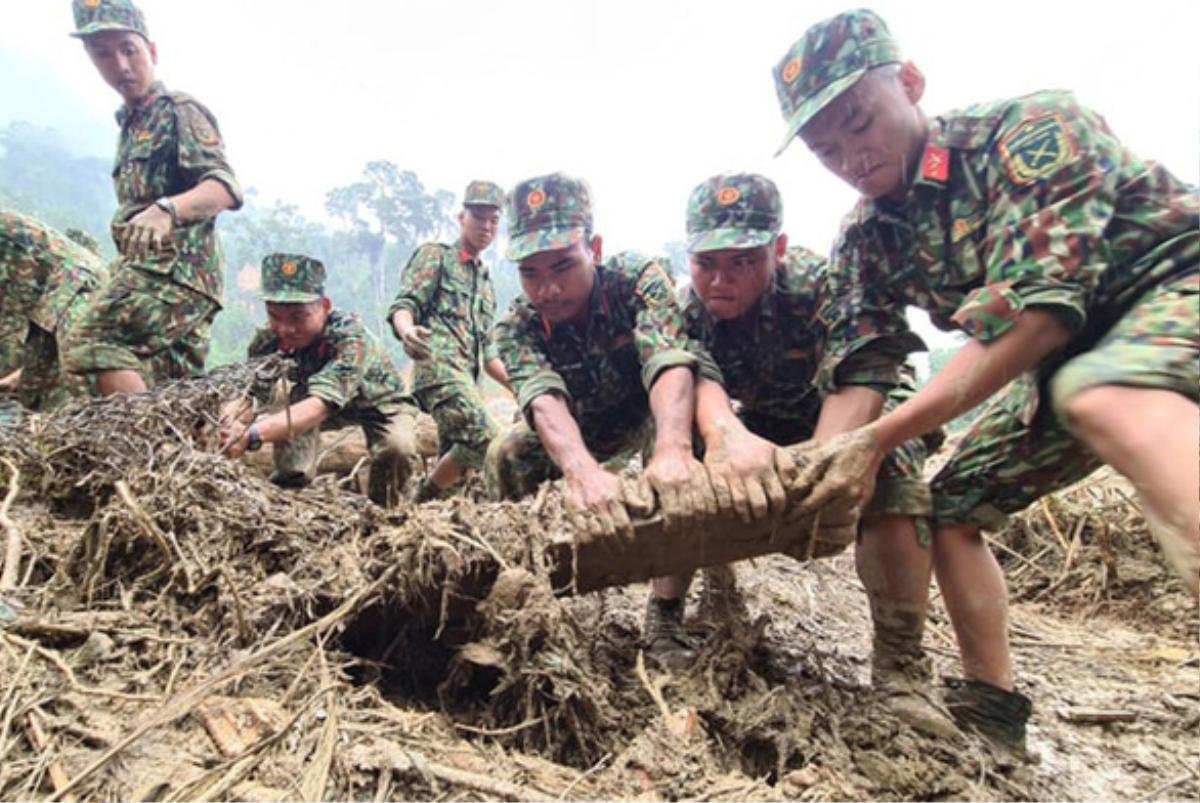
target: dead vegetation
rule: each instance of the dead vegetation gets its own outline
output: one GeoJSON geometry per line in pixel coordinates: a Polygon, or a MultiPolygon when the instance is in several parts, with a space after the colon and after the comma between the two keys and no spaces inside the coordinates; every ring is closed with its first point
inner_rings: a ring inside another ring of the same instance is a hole
{"type": "MultiPolygon", "coordinates": [[[[0,799],[563,799],[616,798],[741,800],[917,798],[1033,799],[1081,797],[1062,775],[998,758],[972,737],[934,743],[892,718],[864,684],[864,606],[846,562],[801,564],[784,557],[760,559],[741,587],[710,582],[689,625],[704,645],[695,666],[674,678],[645,665],[637,649],[642,586],[562,600],[553,591],[544,546],[563,530],[561,506],[552,494],[512,506],[457,499],[386,514],[329,477],[300,492],[280,491],[251,469],[195,447],[194,432],[213,422],[220,400],[278,374],[270,361],[148,394],[78,406],[0,431],[6,543],[17,555],[4,557],[0,617],[0,799]]],[[[1074,556],[1055,565],[1005,535],[1007,547],[1042,569],[1013,574],[1018,594],[1072,594],[1118,605],[1124,585],[1091,580],[1101,548],[1085,524],[1074,556]]],[[[1165,732],[1195,735],[1185,695],[1178,718],[1159,724],[1165,732]]],[[[1069,550],[1077,520],[1060,509],[1054,518],[1069,550]]],[[[1171,796],[1200,792],[1196,778],[1186,778],[1162,792],[1171,796]]],[[[1046,533],[1031,521],[1027,542],[1042,550],[1046,533]]]]}

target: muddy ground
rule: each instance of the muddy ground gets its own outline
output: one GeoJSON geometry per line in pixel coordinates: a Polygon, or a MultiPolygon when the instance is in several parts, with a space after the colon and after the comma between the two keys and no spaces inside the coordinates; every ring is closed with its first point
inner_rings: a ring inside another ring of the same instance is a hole
{"type": "MultiPolygon", "coordinates": [[[[1199,799],[1200,790],[1200,666],[1196,607],[1164,567],[1124,484],[1104,475],[1028,511],[994,539],[1011,582],[1013,647],[1021,688],[1035,700],[1028,762],[997,754],[972,734],[934,742],[893,719],[867,685],[870,631],[866,603],[849,555],[804,563],[777,555],[738,566],[736,592],[694,586],[688,625],[704,646],[689,670],[672,677],[638,660],[637,635],[647,588],[638,586],[572,598],[555,597],[539,549],[565,525],[555,494],[512,506],[457,499],[384,514],[331,478],[299,493],[281,492],[248,469],[200,451],[132,400],[30,428],[17,440],[0,440],[4,489],[21,470],[7,520],[23,536],[16,587],[0,592],[0,798],[187,800],[214,799],[627,799],[768,800],[957,799],[1199,799]]],[[[942,674],[959,674],[950,626],[936,598],[926,641],[942,674]]],[[[155,407],[205,416],[212,393],[176,398],[155,407]]]]}

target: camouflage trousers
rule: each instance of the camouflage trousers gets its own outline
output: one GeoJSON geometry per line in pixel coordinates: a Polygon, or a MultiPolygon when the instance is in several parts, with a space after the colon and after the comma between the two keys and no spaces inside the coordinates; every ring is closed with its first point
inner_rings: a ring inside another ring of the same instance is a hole
{"type": "Polygon", "coordinates": [[[55,333],[44,330],[30,323],[23,350],[22,371],[17,391],[18,401],[29,410],[48,412],[60,407],[73,398],[87,397],[89,387],[82,377],[64,372],[60,363],[61,338],[55,333]]]}
{"type": "MultiPolygon", "coordinates": [[[[319,432],[341,429],[348,426],[362,426],[371,458],[369,469],[368,498],[382,507],[395,507],[404,496],[405,489],[416,465],[415,430],[417,409],[407,405],[389,405],[384,408],[371,408],[363,410],[343,410],[328,418],[320,427],[298,435],[289,442],[273,444],[274,471],[270,480],[283,487],[303,487],[312,481],[317,472],[321,440],[319,432]]],[[[307,391],[293,394],[293,403],[307,397],[307,391]]]]}
{"type": "Polygon", "coordinates": [[[465,372],[450,381],[433,386],[414,388],[413,395],[423,411],[432,416],[437,424],[440,456],[448,454],[459,466],[477,469],[481,467],[490,442],[497,434],[498,430],[487,411],[481,394],[472,377],[465,372]]]}
{"type": "Polygon", "coordinates": [[[216,301],[196,291],[175,283],[165,276],[122,265],[97,293],[67,337],[64,365],[71,373],[88,374],[111,370],[136,370],[149,387],[167,381],[203,375],[208,350],[211,325],[220,308],[216,301]]]}
{"type": "Polygon", "coordinates": [[[89,284],[83,284],[60,316],[56,331],[50,331],[30,322],[23,347],[21,361],[22,372],[18,388],[18,400],[28,409],[38,411],[50,411],[60,407],[72,398],[88,396],[88,385],[83,378],[65,371],[60,358],[65,349],[66,336],[78,322],[89,305],[96,288],[89,284]]]}
{"type": "MultiPolygon", "coordinates": [[[[532,494],[544,482],[562,478],[562,473],[543,446],[538,435],[525,420],[520,420],[491,440],[484,462],[485,487],[490,498],[498,500],[516,500],[532,494]]],[[[645,461],[649,458],[654,438],[653,420],[648,416],[640,428],[605,431],[583,430],[585,444],[594,458],[608,468],[618,470],[640,453],[645,461]]]]}
{"type": "Polygon", "coordinates": [[[1145,294],[1101,335],[1083,339],[1085,346],[1051,372],[1021,376],[996,398],[966,434],[952,457],[931,482],[935,522],[939,525],[974,524],[991,528],[1001,526],[1008,515],[1020,511],[1038,499],[1082,479],[1101,465],[1097,457],[1066,429],[1060,414],[1069,399],[1089,388],[1110,385],[1172,390],[1200,403],[1200,275],[1194,274],[1170,280],[1145,294]],[[1041,404],[1047,395],[1051,404],[1041,404]]]}

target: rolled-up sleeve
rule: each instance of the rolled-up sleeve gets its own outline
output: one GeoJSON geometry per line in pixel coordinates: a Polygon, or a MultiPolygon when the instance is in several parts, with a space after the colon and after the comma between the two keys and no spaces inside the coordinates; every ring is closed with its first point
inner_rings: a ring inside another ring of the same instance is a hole
{"type": "Polygon", "coordinates": [[[241,208],[244,202],[243,191],[224,153],[224,144],[215,118],[208,109],[194,101],[190,100],[176,105],[176,126],[178,141],[178,165],[189,186],[195,186],[206,180],[213,179],[224,185],[234,201],[234,209],[241,208]]]}
{"type": "Polygon", "coordinates": [[[438,288],[441,273],[442,253],[441,247],[435,244],[425,244],[415,251],[402,271],[397,294],[388,311],[387,315],[389,322],[398,310],[406,310],[411,313],[415,322],[420,323],[438,288]]]}
{"type": "Polygon", "coordinates": [[[675,297],[674,287],[669,275],[661,263],[655,260],[647,260],[641,267],[634,289],[635,326],[633,334],[642,367],[642,382],[648,392],[661,373],[670,368],[684,366],[696,371],[700,365],[700,359],[692,350],[693,344],[687,334],[683,315],[675,297]]]}
{"type": "Polygon", "coordinates": [[[816,385],[822,394],[827,395],[847,386],[868,386],[885,394],[901,382],[900,370],[910,352],[925,350],[925,343],[909,328],[903,304],[881,292],[883,280],[872,275],[881,271],[878,259],[859,257],[863,250],[856,244],[861,232],[846,232],[839,240],[830,263],[824,300],[818,312],[818,319],[828,335],[816,376],[816,385]]]}

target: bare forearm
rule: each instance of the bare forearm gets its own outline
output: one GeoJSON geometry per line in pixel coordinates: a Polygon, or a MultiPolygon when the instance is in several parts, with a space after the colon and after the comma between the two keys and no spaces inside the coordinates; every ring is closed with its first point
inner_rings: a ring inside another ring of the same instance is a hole
{"type": "Polygon", "coordinates": [[[697,377],[696,382],[696,400],[695,417],[696,427],[705,443],[709,443],[727,433],[731,427],[742,427],[741,421],[734,412],[727,393],[722,385],[704,377],[697,377]]]}
{"type": "Polygon", "coordinates": [[[508,373],[502,362],[498,358],[494,358],[485,362],[485,372],[512,393],[512,389],[508,373]]]}
{"type": "Polygon", "coordinates": [[[681,366],[664,370],[659,374],[650,391],[649,399],[656,430],[655,454],[673,451],[686,451],[690,454],[692,446],[692,428],[695,417],[695,382],[691,368],[681,366]]]}
{"type": "Polygon", "coordinates": [[[851,431],[872,422],[878,418],[882,411],[885,397],[877,391],[865,386],[850,386],[841,389],[824,400],[813,436],[814,440],[823,441],[845,432],[851,431]]]}
{"type": "Polygon", "coordinates": [[[530,405],[535,430],[551,458],[568,479],[583,470],[598,467],[598,463],[587,449],[580,429],[565,400],[557,395],[547,393],[537,397],[530,405]]]}
{"type": "Polygon", "coordinates": [[[236,202],[225,185],[218,180],[209,178],[203,181],[195,187],[170,199],[175,206],[178,223],[187,223],[214,218],[221,212],[236,207],[236,202]]]}
{"type": "Polygon", "coordinates": [[[309,397],[292,405],[286,409],[263,418],[256,423],[262,442],[275,443],[285,442],[298,435],[316,428],[329,416],[330,408],[324,400],[314,397],[309,397]]]}
{"type": "Polygon", "coordinates": [[[403,339],[405,333],[414,326],[415,322],[411,311],[407,309],[398,309],[392,316],[391,323],[394,333],[398,338],[403,339]]]}
{"type": "Polygon", "coordinates": [[[969,341],[920,392],[879,420],[874,431],[884,451],[890,451],[906,441],[929,432],[977,406],[1019,375],[1037,366],[1049,355],[1067,342],[1071,334],[1054,315],[1034,310],[1022,312],[1015,325],[1001,337],[987,344],[974,340],[969,341]]]}

